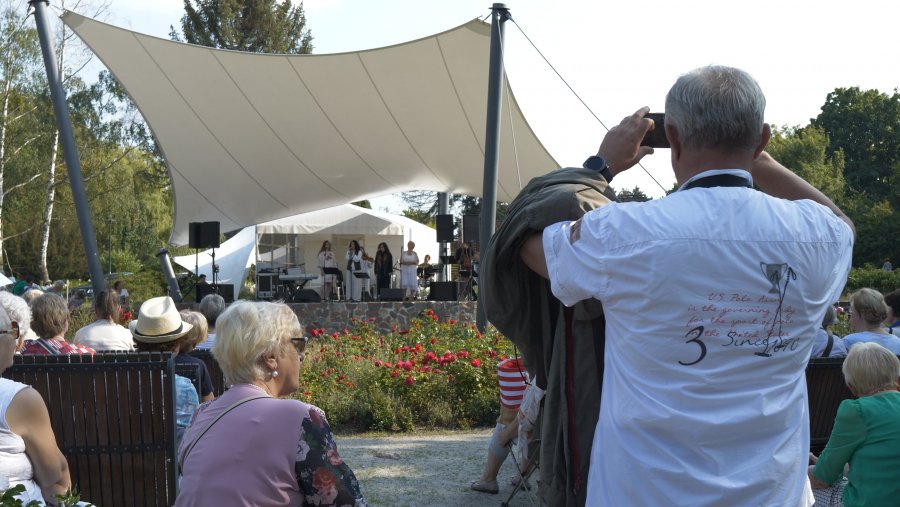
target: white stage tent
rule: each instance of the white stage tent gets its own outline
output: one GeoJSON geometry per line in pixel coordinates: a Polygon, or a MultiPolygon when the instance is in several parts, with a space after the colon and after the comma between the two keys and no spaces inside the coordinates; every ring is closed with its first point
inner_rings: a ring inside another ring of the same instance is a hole
{"type": "MultiPolygon", "coordinates": [[[[425,190],[480,195],[482,190],[490,25],[476,20],[434,36],[385,48],[330,55],[270,55],[226,51],[174,42],[122,29],[67,11],[61,18],[86,43],[124,87],[147,121],[164,155],[174,185],[175,215],[171,243],[187,244],[189,222],[219,221],[223,232],[309,211],[406,190],[425,190]]],[[[498,199],[509,202],[529,179],[559,167],[531,130],[512,95],[504,99],[501,130],[498,199]]]]}
{"type": "MultiPolygon", "coordinates": [[[[435,229],[405,217],[363,208],[349,204],[315,211],[247,227],[216,249],[216,262],[219,266],[218,282],[236,285],[234,296],[237,300],[240,287],[247,276],[247,269],[255,263],[258,271],[269,268],[278,273],[289,268],[299,268],[304,272],[318,275],[317,256],[323,240],[331,241],[338,260],[343,258],[350,240],[355,238],[373,258],[379,242],[387,242],[396,262],[408,241],[413,240],[422,263],[426,254],[431,255],[433,264],[438,261],[438,247],[435,229]]],[[[207,275],[208,281],[212,283],[212,264],[211,249],[195,255],[178,256],[171,260],[194,273],[196,258],[200,258],[198,273],[207,275]]],[[[320,286],[319,279],[308,282],[307,288],[320,286]]]]}

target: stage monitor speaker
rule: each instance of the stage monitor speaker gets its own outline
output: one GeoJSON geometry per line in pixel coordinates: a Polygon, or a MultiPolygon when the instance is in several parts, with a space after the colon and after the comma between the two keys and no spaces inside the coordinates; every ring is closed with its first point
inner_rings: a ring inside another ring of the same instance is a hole
{"type": "Polygon", "coordinates": [[[216,293],[223,297],[226,303],[232,303],[234,300],[234,284],[198,284],[196,287],[196,301],[199,302],[207,295],[216,293]]]}
{"type": "Polygon", "coordinates": [[[457,301],[457,282],[433,282],[430,293],[429,300],[436,301],[457,301]]]}
{"type": "Polygon", "coordinates": [[[454,238],[453,230],[454,226],[453,219],[453,215],[445,214],[436,215],[436,242],[452,242],[454,238]]]}
{"type": "Polygon", "coordinates": [[[400,288],[383,288],[380,290],[379,299],[382,301],[402,301],[405,290],[400,288]]]}
{"type": "Polygon", "coordinates": [[[321,302],[321,298],[318,292],[314,290],[310,289],[300,289],[296,291],[291,299],[292,302],[301,303],[317,303],[321,302]]]}
{"type": "Polygon", "coordinates": [[[215,221],[209,222],[193,222],[189,223],[189,247],[198,249],[209,248],[219,248],[220,222],[215,221]]]}
{"type": "Polygon", "coordinates": [[[480,243],[480,237],[479,233],[480,229],[480,215],[463,215],[463,238],[466,243],[477,242],[475,243],[480,243]]]}

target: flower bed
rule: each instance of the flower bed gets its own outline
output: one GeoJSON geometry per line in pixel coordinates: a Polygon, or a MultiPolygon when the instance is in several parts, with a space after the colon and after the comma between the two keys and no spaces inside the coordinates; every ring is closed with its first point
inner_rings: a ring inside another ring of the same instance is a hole
{"type": "Polygon", "coordinates": [[[513,355],[513,345],[494,329],[482,334],[472,325],[451,320],[441,321],[430,308],[411,321],[409,329],[378,332],[373,319],[352,321],[347,329],[329,334],[321,329],[309,329],[310,339],[300,376],[300,389],[294,397],[318,406],[325,411],[332,427],[340,431],[408,431],[418,427],[457,429],[492,425],[498,413],[499,394],[495,368],[499,361],[513,355]]]}

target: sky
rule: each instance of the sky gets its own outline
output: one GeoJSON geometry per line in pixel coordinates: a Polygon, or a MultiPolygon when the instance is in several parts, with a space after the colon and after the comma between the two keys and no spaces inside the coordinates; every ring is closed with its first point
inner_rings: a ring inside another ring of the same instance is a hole
{"type": "MultiPolygon", "coordinates": [[[[506,3],[515,23],[507,23],[505,33],[505,62],[510,86],[529,123],[554,158],[563,166],[580,166],[587,156],[595,154],[607,127],[611,127],[643,105],[662,112],[666,93],[679,75],[702,65],[721,64],[743,68],[757,79],[767,97],[766,121],[779,126],[804,126],[817,115],[829,92],[836,88],[856,86],[891,93],[900,85],[900,67],[894,57],[896,22],[900,17],[900,2],[861,0],[854,2],[792,0],[741,2],[703,0],[674,2],[659,0],[608,2],[593,0],[576,1],[512,0],[506,3]],[[600,120],[595,119],[526,40],[523,31],[600,120]]],[[[489,14],[491,2],[467,0],[306,0],[303,5],[313,37],[315,54],[360,50],[400,43],[437,33],[489,14]]],[[[148,34],[167,38],[171,25],[179,26],[184,0],[111,0],[103,21],[148,34]]],[[[613,185],[619,189],[639,188],[655,198],[665,193],[640,167],[618,175],[613,185]]],[[[644,160],[643,166],[666,190],[674,185],[668,150],[661,149],[644,160]]],[[[399,212],[402,207],[396,200],[378,199],[374,207],[399,212]]]]}

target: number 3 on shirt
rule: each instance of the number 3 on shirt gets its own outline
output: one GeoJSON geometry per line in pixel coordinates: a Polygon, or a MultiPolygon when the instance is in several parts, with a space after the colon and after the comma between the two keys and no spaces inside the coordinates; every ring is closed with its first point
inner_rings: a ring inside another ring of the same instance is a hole
{"type": "Polygon", "coordinates": [[[704,330],[704,326],[697,326],[689,331],[684,337],[689,338],[685,343],[696,343],[700,348],[700,354],[697,359],[689,363],[678,361],[682,366],[690,366],[698,363],[704,359],[707,353],[706,345],[699,339],[702,335],[704,330]]]}

